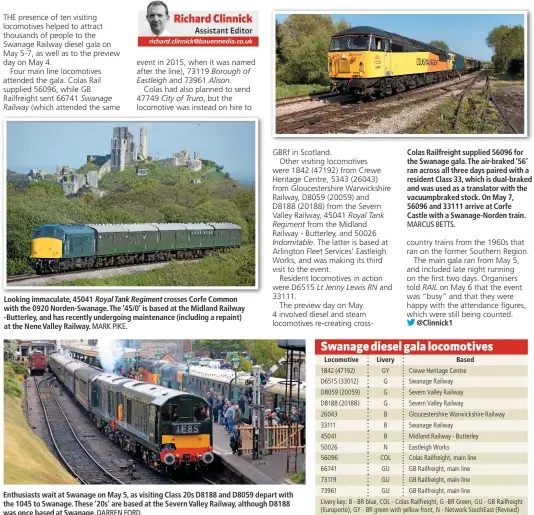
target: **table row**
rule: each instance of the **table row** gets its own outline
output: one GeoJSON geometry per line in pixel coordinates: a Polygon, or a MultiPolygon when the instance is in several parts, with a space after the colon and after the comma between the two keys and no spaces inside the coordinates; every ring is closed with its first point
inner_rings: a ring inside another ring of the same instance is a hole
{"type": "Polygon", "coordinates": [[[497,461],[490,463],[470,462],[453,463],[449,461],[445,463],[435,463],[415,462],[407,460],[394,462],[382,458],[391,458],[396,455],[380,455],[381,460],[366,463],[364,454],[360,463],[328,464],[318,462],[316,469],[316,476],[336,475],[338,478],[342,476],[359,476],[369,474],[373,476],[404,476],[436,474],[442,476],[460,476],[467,475],[471,477],[476,476],[492,476],[505,475],[509,476],[528,475],[527,454],[520,463],[511,464],[505,455],[501,456],[501,462],[497,461]]]}
{"type": "MultiPolygon", "coordinates": [[[[511,432],[522,431],[528,431],[528,420],[494,420],[485,420],[483,424],[476,420],[454,419],[436,420],[412,419],[407,417],[403,419],[395,419],[389,416],[389,411],[386,416],[382,413],[382,417],[363,419],[357,422],[350,420],[322,421],[318,423],[317,434],[326,432],[338,434],[338,438],[345,438],[347,432],[354,433],[368,431],[424,431],[473,431],[477,433],[507,431],[511,432]]],[[[336,437],[327,436],[326,438],[336,439],[336,437]]]]}
{"type": "Polygon", "coordinates": [[[405,486],[409,488],[414,486],[429,485],[435,486],[440,485],[446,488],[459,487],[469,488],[476,487],[510,487],[528,486],[528,473],[504,475],[497,474],[489,475],[473,475],[468,472],[458,472],[453,475],[439,475],[433,472],[426,473],[413,473],[408,471],[404,474],[391,474],[384,472],[373,475],[363,472],[359,474],[355,473],[347,475],[329,475],[325,473],[316,474],[316,486],[331,486],[342,487],[346,486],[363,487],[368,486],[405,486]]]}
{"type": "Polygon", "coordinates": [[[528,497],[528,481],[520,485],[505,484],[501,489],[496,485],[470,487],[469,484],[459,485],[437,485],[433,484],[423,485],[415,485],[406,483],[406,486],[389,486],[383,483],[382,486],[372,486],[368,487],[363,485],[357,487],[353,485],[341,486],[316,484],[316,495],[335,497],[377,497],[426,496],[428,497],[437,496],[475,497],[479,498],[496,496],[499,497],[528,497]]]}
{"type": "Polygon", "coordinates": [[[359,399],[373,399],[385,397],[403,399],[429,399],[486,398],[496,399],[503,398],[524,398],[528,397],[528,393],[527,378],[525,378],[525,385],[521,387],[509,387],[493,383],[493,386],[481,387],[467,387],[435,386],[428,388],[424,387],[380,385],[382,386],[356,388],[352,387],[348,388],[328,387],[317,388],[315,393],[318,399],[344,399],[348,398],[359,399]]]}
{"type": "Polygon", "coordinates": [[[376,397],[367,398],[367,396],[359,398],[337,398],[317,399],[316,404],[317,407],[323,409],[331,408],[336,409],[378,409],[383,408],[385,401],[388,405],[398,399],[405,402],[403,406],[401,402],[400,407],[409,408],[435,409],[458,410],[464,409],[482,411],[498,411],[502,412],[503,408],[514,409],[522,409],[528,405],[527,395],[519,397],[503,397],[494,399],[490,396],[473,398],[463,398],[459,397],[450,399],[448,398],[416,398],[386,396],[382,394],[376,397]]]}
{"type": "Polygon", "coordinates": [[[358,406],[346,406],[324,407],[316,409],[316,418],[318,423],[345,420],[379,420],[385,418],[392,420],[401,420],[410,419],[424,422],[441,421],[454,422],[464,420],[477,420],[481,423],[485,424],[490,421],[497,420],[528,420],[528,399],[511,399],[507,402],[503,400],[499,402],[487,402],[491,407],[487,409],[481,403],[469,402],[464,403],[463,409],[456,407],[446,410],[435,404],[422,408],[414,408],[406,403],[404,407],[398,408],[391,406],[389,398],[380,400],[370,400],[369,410],[365,404],[358,406]],[[465,404],[478,404],[471,408],[465,404]],[[382,402],[387,402],[386,406],[382,402]]]}
{"type": "Polygon", "coordinates": [[[493,449],[491,445],[484,444],[487,450],[472,452],[434,451],[430,448],[413,450],[414,444],[389,444],[387,450],[383,450],[383,444],[369,444],[370,452],[366,451],[367,446],[361,445],[361,451],[345,452],[317,451],[316,456],[317,467],[326,466],[336,466],[347,465],[354,467],[364,464],[401,464],[411,465],[426,464],[436,465],[443,464],[449,465],[484,466],[495,464],[500,467],[507,464],[524,464],[528,462],[527,444],[522,444],[523,451],[511,451],[507,445],[505,449],[493,449]]]}
{"type": "Polygon", "coordinates": [[[355,376],[349,377],[337,376],[333,377],[327,376],[319,376],[317,381],[316,394],[320,394],[323,389],[333,388],[349,392],[355,389],[365,391],[369,388],[389,386],[388,387],[421,388],[419,387],[466,387],[495,388],[497,384],[500,388],[519,387],[523,387],[528,386],[528,375],[506,376],[474,376],[470,375],[454,376],[422,376],[418,377],[386,374],[377,374],[371,377],[363,376],[355,376]]]}
{"type": "MultiPolygon", "coordinates": [[[[412,430],[396,431],[387,429],[371,431],[359,431],[356,429],[352,432],[347,431],[339,433],[338,443],[333,445],[340,445],[345,442],[412,442],[416,441],[425,443],[432,442],[449,443],[464,442],[468,441],[473,445],[483,442],[501,443],[524,442],[528,442],[528,431],[523,430],[513,431],[478,431],[482,428],[478,426],[474,429],[462,431],[446,431],[435,429],[430,432],[423,432],[416,430],[412,430]]],[[[316,435],[317,440],[321,440],[321,445],[325,445],[327,441],[333,441],[337,438],[321,438],[321,432],[317,432],[316,435]]]]}

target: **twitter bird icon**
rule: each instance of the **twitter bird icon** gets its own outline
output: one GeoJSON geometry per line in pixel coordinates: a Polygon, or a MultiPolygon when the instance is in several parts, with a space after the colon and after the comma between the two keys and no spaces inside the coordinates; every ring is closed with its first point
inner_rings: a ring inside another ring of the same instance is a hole
{"type": "Polygon", "coordinates": [[[409,326],[413,326],[415,322],[415,319],[408,319],[407,321],[407,325],[409,326]]]}

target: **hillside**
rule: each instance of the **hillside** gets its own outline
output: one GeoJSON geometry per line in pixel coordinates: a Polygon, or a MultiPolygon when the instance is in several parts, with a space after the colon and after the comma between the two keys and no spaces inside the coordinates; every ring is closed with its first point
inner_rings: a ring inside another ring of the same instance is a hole
{"type": "Polygon", "coordinates": [[[134,166],[126,167],[122,172],[116,172],[105,175],[99,183],[99,188],[107,191],[128,188],[136,188],[157,183],[167,185],[184,185],[189,183],[189,181],[198,180],[209,182],[234,184],[239,185],[230,176],[210,166],[203,166],[200,171],[189,171],[187,167],[161,166],[154,162],[139,162],[134,166]],[[136,176],[136,167],[141,168],[145,168],[149,170],[149,176],[136,176]]]}
{"type": "Polygon", "coordinates": [[[21,408],[21,400],[22,390],[20,383],[9,364],[5,364],[4,369],[4,484],[79,484],[63,467],[56,459],[42,440],[35,435],[29,426],[21,408]]]}
{"type": "Polygon", "coordinates": [[[110,172],[100,182],[99,187],[107,192],[101,199],[89,193],[78,198],[67,199],[60,185],[43,181],[35,181],[22,185],[7,184],[7,269],[9,275],[25,273],[32,271],[26,262],[29,250],[32,229],[46,223],[117,223],[172,222],[190,223],[201,222],[232,222],[243,227],[243,243],[253,243],[255,239],[255,189],[243,187],[223,173],[204,168],[196,173],[180,167],[162,167],[149,162],[150,175],[142,177],[136,176],[135,167],[131,167],[121,172],[110,172]],[[198,179],[203,174],[211,178],[198,184],[191,184],[189,180],[198,179]]]}

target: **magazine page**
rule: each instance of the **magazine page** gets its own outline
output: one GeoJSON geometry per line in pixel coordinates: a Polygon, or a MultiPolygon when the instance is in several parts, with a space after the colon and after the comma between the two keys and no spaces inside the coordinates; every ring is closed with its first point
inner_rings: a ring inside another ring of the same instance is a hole
{"type": "Polygon", "coordinates": [[[344,0],[333,6],[295,0],[291,5],[207,2],[193,6],[171,1],[73,3],[62,0],[2,5],[1,135],[4,178],[2,185],[2,317],[4,361],[2,498],[6,515],[139,515],[210,511],[256,513],[261,509],[322,514],[495,513],[529,514],[529,338],[532,331],[533,205],[528,100],[528,11],[525,2],[470,4],[455,2],[442,8],[416,1],[357,6],[344,0]]]}

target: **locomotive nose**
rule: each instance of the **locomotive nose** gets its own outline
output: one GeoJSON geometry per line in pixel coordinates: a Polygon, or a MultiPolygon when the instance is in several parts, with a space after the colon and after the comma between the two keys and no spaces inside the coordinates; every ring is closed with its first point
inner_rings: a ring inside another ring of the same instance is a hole
{"type": "Polygon", "coordinates": [[[37,240],[33,240],[31,241],[30,256],[33,257],[38,257],[41,251],[41,247],[37,240]]]}
{"type": "Polygon", "coordinates": [[[36,238],[31,240],[30,249],[30,258],[41,258],[56,259],[62,257],[62,241],[58,239],[52,238],[36,238]]]}

